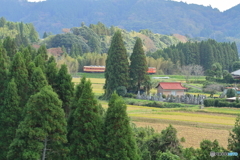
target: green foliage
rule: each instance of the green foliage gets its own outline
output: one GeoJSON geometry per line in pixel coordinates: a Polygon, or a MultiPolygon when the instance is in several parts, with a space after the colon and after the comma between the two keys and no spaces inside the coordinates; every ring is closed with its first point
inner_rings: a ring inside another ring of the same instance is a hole
{"type": "Polygon", "coordinates": [[[15,132],[18,127],[19,123],[22,119],[22,110],[19,106],[20,98],[18,95],[17,91],[17,87],[14,81],[14,79],[12,79],[8,84],[7,88],[4,95],[4,104],[1,106],[0,111],[0,140],[1,138],[0,145],[0,159],[8,159],[6,158],[8,150],[10,143],[11,143],[15,136],[15,132]]]}
{"type": "Polygon", "coordinates": [[[70,105],[71,99],[73,96],[74,88],[74,84],[72,82],[72,78],[70,74],[68,72],[67,67],[64,63],[64,65],[61,65],[61,67],[57,75],[56,81],[56,85],[55,89],[57,94],[58,94],[60,99],[61,99],[63,103],[62,106],[65,112],[66,117],[68,117],[70,110],[70,105]]]}
{"type": "Polygon", "coordinates": [[[18,91],[18,95],[21,96],[20,105],[20,107],[24,107],[27,101],[28,97],[28,83],[29,85],[28,78],[28,72],[23,58],[21,53],[16,53],[13,58],[12,64],[10,68],[10,77],[15,79],[15,82],[17,86],[18,91]]]}
{"type": "MultiPolygon", "coordinates": [[[[5,58],[7,58],[6,53],[4,49],[0,47],[0,76],[1,74],[0,79],[0,97],[4,97],[4,92],[7,86],[8,76],[9,70],[8,72],[8,67],[9,67],[7,63],[7,59],[5,58]]],[[[2,104],[4,99],[2,98],[0,98],[0,107],[2,104]]]]}
{"type": "Polygon", "coordinates": [[[226,95],[228,98],[233,97],[235,97],[236,93],[236,90],[232,89],[228,89],[226,95]]]}
{"type": "Polygon", "coordinates": [[[46,72],[45,70],[47,80],[49,85],[51,85],[55,90],[56,85],[58,69],[57,68],[57,63],[56,63],[54,58],[52,55],[47,62],[46,67],[46,72]]]}
{"type": "Polygon", "coordinates": [[[182,146],[181,146],[176,134],[177,134],[177,130],[170,125],[166,128],[166,129],[161,131],[161,134],[157,133],[147,138],[145,142],[145,146],[146,144],[149,152],[150,152],[151,158],[152,160],[156,160],[159,156],[159,152],[165,152],[169,151],[173,154],[177,155],[181,155],[182,151],[182,146]]]}
{"type": "Polygon", "coordinates": [[[148,70],[146,58],[143,48],[142,42],[140,38],[137,38],[133,51],[133,52],[130,57],[130,61],[131,61],[129,72],[130,70],[130,88],[136,88],[135,92],[140,91],[140,89],[141,85],[149,79],[147,71],[148,70]]]}
{"type": "MultiPolygon", "coordinates": [[[[232,132],[230,132],[228,140],[228,149],[234,152],[235,152],[239,153],[240,151],[240,142],[239,144],[240,140],[240,115],[238,115],[235,122],[234,129],[233,127],[232,132]]],[[[238,155],[239,156],[234,159],[239,159],[240,156],[238,155]]]]}
{"type": "Polygon", "coordinates": [[[4,39],[8,37],[15,40],[13,40],[16,46],[18,46],[18,47],[22,45],[26,46],[29,43],[38,42],[39,39],[38,34],[35,29],[33,25],[34,24],[19,22],[12,22],[8,21],[3,17],[1,17],[0,22],[0,39],[4,39]]]}
{"type": "Polygon", "coordinates": [[[80,44],[82,49],[82,52],[85,53],[89,52],[90,50],[89,46],[87,45],[82,37],[75,35],[71,33],[68,33],[64,34],[58,34],[52,37],[48,43],[47,47],[50,48],[55,48],[64,46],[66,48],[66,52],[70,54],[70,51],[73,44],[80,44]]]}
{"type": "Polygon", "coordinates": [[[48,85],[48,83],[45,76],[40,67],[37,67],[35,68],[30,80],[29,85],[30,83],[29,89],[30,87],[29,91],[30,89],[30,95],[32,95],[38,92],[44,87],[48,85]]]}
{"type": "Polygon", "coordinates": [[[196,158],[198,160],[204,160],[215,159],[220,160],[224,160],[227,158],[224,156],[217,156],[212,158],[210,155],[211,150],[212,151],[217,152],[226,152],[227,150],[220,146],[217,140],[215,140],[212,142],[209,140],[203,140],[200,144],[200,149],[196,150],[196,155],[197,153],[196,158]]]}
{"type": "MultiPolygon", "coordinates": [[[[208,41],[202,41],[199,43],[195,42],[195,43],[190,42],[184,43],[179,43],[176,45],[172,45],[169,47],[159,51],[159,50],[153,53],[148,55],[155,58],[155,59],[159,58],[163,58],[166,60],[171,60],[174,64],[179,63],[181,67],[182,66],[186,66],[190,64],[199,65],[203,67],[206,72],[207,70],[206,75],[209,77],[221,77],[222,75],[222,69],[224,69],[230,71],[232,70],[232,62],[238,61],[238,53],[234,48],[234,43],[230,43],[222,42],[220,43],[214,40],[210,39],[206,40],[208,41]]],[[[196,71],[195,69],[194,72],[196,71]]]]}
{"type": "Polygon", "coordinates": [[[67,142],[66,136],[67,132],[67,125],[63,109],[61,108],[62,104],[60,100],[58,99],[58,95],[52,91],[52,87],[46,86],[40,90],[41,91],[30,97],[26,106],[26,115],[24,115],[24,120],[20,124],[16,132],[16,135],[10,146],[8,154],[8,159],[22,160],[33,159],[45,159],[46,156],[49,159],[64,159],[67,151],[63,145],[67,142]]]}
{"type": "Polygon", "coordinates": [[[125,86],[120,86],[116,88],[116,93],[120,96],[125,96],[127,92],[127,90],[125,86]]]}
{"type": "Polygon", "coordinates": [[[108,52],[108,56],[106,62],[106,66],[105,75],[106,81],[104,86],[105,92],[105,96],[104,94],[105,99],[109,99],[112,93],[120,86],[128,87],[129,78],[129,74],[128,70],[129,66],[127,56],[126,49],[125,49],[121,34],[120,30],[119,32],[118,30],[114,35],[112,39],[111,46],[108,52]]]}
{"type": "Polygon", "coordinates": [[[88,159],[99,159],[104,158],[103,155],[103,133],[102,126],[103,128],[103,123],[98,104],[97,105],[97,101],[94,97],[94,95],[92,92],[91,83],[92,82],[88,81],[83,83],[84,86],[82,92],[82,93],[79,99],[75,99],[78,106],[77,105],[74,111],[73,109],[70,116],[72,119],[71,124],[69,124],[68,129],[69,133],[68,134],[69,147],[70,151],[69,157],[71,160],[88,159]]]}
{"type": "Polygon", "coordinates": [[[180,157],[171,153],[172,152],[166,151],[168,152],[164,152],[160,154],[160,156],[155,160],[180,160],[180,157]]]}
{"type": "Polygon", "coordinates": [[[127,107],[122,98],[120,97],[115,93],[112,95],[108,105],[109,105],[109,107],[106,114],[105,123],[105,129],[104,133],[105,137],[105,148],[107,159],[113,160],[122,159],[136,160],[140,158],[139,157],[137,153],[137,148],[135,139],[133,133],[132,129],[130,126],[130,121],[127,115],[126,109],[127,107]]]}
{"type": "Polygon", "coordinates": [[[4,47],[6,51],[8,56],[9,56],[12,60],[17,51],[17,47],[15,43],[14,39],[10,38],[11,37],[6,37],[3,42],[3,47],[4,47]]]}

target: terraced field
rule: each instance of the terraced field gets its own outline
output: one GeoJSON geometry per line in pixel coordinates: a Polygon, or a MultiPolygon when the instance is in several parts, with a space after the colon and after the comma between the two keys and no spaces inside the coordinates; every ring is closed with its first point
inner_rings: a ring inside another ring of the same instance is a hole
{"type": "MultiPolygon", "coordinates": [[[[227,147],[228,141],[229,132],[233,128],[237,114],[240,114],[240,109],[226,108],[205,108],[200,110],[198,106],[189,108],[176,108],[172,109],[164,108],[156,108],[152,107],[140,106],[128,105],[127,111],[133,123],[140,127],[149,126],[153,127],[157,131],[159,132],[164,129],[170,124],[171,124],[177,129],[178,133],[178,138],[184,137],[187,141],[181,144],[185,147],[191,147],[198,148],[200,143],[203,139],[207,139],[212,140],[217,139],[222,146],[227,147]]],[[[104,83],[105,83],[105,79],[101,78],[90,78],[95,95],[99,96],[104,92],[102,88],[104,83]]],[[[103,107],[107,109],[107,101],[100,101],[103,107]]],[[[73,82],[78,83],[80,82],[80,78],[73,78],[73,82]]]]}

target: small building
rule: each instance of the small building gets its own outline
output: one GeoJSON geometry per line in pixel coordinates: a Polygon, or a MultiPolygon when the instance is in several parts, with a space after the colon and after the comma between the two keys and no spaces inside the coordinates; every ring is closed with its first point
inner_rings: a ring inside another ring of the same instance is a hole
{"type": "Polygon", "coordinates": [[[159,94],[161,93],[163,96],[163,94],[167,96],[167,95],[171,95],[175,96],[179,95],[180,96],[185,94],[185,90],[188,88],[183,87],[181,83],[182,82],[161,82],[157,85],[159,86],[156,86],[157,90],[158,95],[159,94]]]}
{"type": "Polygon", "coordinates": [[[238,70],[237,70],[233,72],[231,72],[232,77],[235,79],[240,79],[240,69],[238,70]]]}

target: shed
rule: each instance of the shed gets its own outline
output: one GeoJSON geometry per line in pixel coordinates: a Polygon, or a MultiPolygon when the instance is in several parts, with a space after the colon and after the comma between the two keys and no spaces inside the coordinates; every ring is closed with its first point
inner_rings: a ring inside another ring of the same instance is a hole
{"type": "Polygon", "coordinates": [[[178,95],[180,96],[185,94],[185,90],[188,88],[183,87],[181,83],[182,82],[161,82],[157,85],[159,86],[156,86],[157,90],[157,93],[160,94],[160,93],[166,95],[166,96],[169,95],[178,96],[178,95]]]}

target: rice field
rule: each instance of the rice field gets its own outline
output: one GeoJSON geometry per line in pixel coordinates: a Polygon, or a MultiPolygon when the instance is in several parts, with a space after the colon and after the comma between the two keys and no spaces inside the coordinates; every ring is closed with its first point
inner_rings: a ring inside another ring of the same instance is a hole
{"type": "MultiPolygon", "coordinates": [[[[139,127],[143,127],[148,126],[152,127],[158,132],[164,129],[170,124],[177,129],[178,133],[178,138],[184,137],[187,142],[181,142],[184,147],[191,147],[198,148],[202,140],[207,139],[212,140],[217,139],[219,142],[219,144],[226,148],[228,143],[229,131],[231,131],[234,126],[235,120],[238,114],[240,114],[240,109],[232,108],[216,108],[212,107],[206,108],[200,110],[198,106],[189,108],[171,108],[173,109],[165,108],[156,108],[152,107],[140,106],[128,105],[127,111],[131,121],[139,127]]],[[[96,95],[100,95],[104,92],[103,87],[105,80],[104,78],[89,78],[92,83],[93,91],[96,95]]],[[[108,106],[107,101],[99,101],[106,110],[108,106]]],[[[80,82],[80,78],[73,78],[73,82],[77,84],[80,82]]],[[[157,92],[153,88],[152,92],[157,92]]]]}

